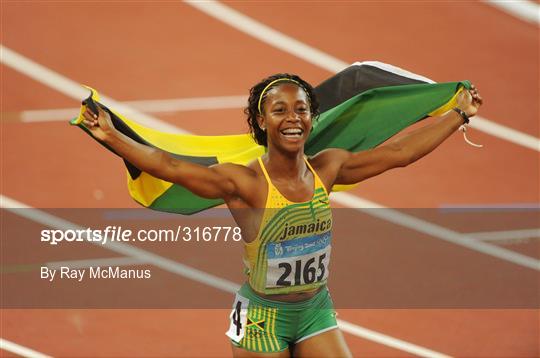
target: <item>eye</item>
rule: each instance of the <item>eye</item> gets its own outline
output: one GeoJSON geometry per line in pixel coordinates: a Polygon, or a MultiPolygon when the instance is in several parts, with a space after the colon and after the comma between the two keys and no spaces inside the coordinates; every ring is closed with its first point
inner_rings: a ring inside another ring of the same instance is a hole
{"type": "Polygon", "coordinates": [[[284,112],[284,108],[282,107],[277,107],[273,109],[272,112],[275,113],[282,113],[284,112]]]}

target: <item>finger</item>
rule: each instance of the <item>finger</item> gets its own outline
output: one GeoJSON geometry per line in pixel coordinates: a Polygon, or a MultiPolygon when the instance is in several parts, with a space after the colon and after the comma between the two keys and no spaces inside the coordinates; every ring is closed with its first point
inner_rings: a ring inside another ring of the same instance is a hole
{"type": "Polygon", "coordinates": [[[478,107],[483,104],[483,100],[481,96],[477,96],[479,97],[475,98],[474,103],[478,107]]]}
{"type": "Polygon", "coordinates": [[[92,109],[87,108],[87,111],[91,119],[92,118],[96,118],[99,116],[91,110],[92,109]]]}
{"type": "Polygon", "coordinates": [[[469,102],[471,102],[473,100],[472,95],[472,94],[467,91],[466,94],[468,103],[469,102]]]}
{"type": "Polygon", "coordinates": [[[97,115],[98,114],[93,111],[91,106],[87,104],[86,105],[86,109],[93,117],[97,115]]]}
{"type": "Polygon", "coordinates": [[[94,125],[95,125],[93,121],[85,119],[84,121],[83,119],[83,124],[87,127],[94,127],[94,125]]]}
{"type": "Polygon", "coordinates": [[[89,120],[93,120],[91,119],[95,118],[93,113],[88,109],[85,109],[87,110],[83,112],[84,119],[85,118],[89,120]]]}

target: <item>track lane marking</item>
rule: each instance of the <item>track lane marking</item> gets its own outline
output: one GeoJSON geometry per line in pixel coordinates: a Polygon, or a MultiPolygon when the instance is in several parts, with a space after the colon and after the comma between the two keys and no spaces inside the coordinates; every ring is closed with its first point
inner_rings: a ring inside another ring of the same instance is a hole
{"type": "MultiPolygon", "coordinates": [[[[348,193],[341,192],[332,194],[332,200],[352,208],[358,208],[371,215],[420,232],[426,233],[435,238],[449,242],[526,267],[540,271],[540,261],[497,246],[482,242],[475,243],[458,233],[434,224],[399,212],[379,204],[348,193]],[[377,208],[386,210],[364,210],[367,208],[377,208]]],[[[76,98],[70,91],[79,86],[78,93],[86,96],[88,92],[75,82],[20,55],[9,49],[11,55],[16,54],[5,63],[10,66],[15,59],[22,58],[29,66],[17,66],[13,68],[22,73],[71,97],[76,98]],[[61,79],[60,83],[55,83],[55,79],[61,79]]],[[[141,119],[147,119],[159,129],[167,126],[175,128],[179,132],[187,134],[191,133],[133,109],[122,104],[123,109],[129,109],[129,113],[138,114],[141,119]]],[[[111,100],[108,96],[102,96],[103,99],[111,100]]],[[[1,56],[1,61],[5,62],[5,56],[1,56]]],[[[121,104],[113,100],[112,104],[121,104]]]]}
{"type": "MultiPolygon", "coordinates": [[[[123,105],[132,107],[134,109],[148,113],[180,112],[187,111],[209,110],[236,109],[244,108],[247,104],[248,96],[239,95],[237,96],[225,96],[203,97],[145,100],[121,101],[123,105]]],[[[66,121],[78,114],[79,108],[71,107],[73,108],[60,108],[44,109],[28,110],[17,112],[2,112],[2,122],[17,121],[27,123],[57,121],[66,121]]]]}
{"type": "Polygon", "coordinates": [[[506,13],[525,21],[536,25],[540,24],[540,6],[532,1],[524,0],[483,0],[483,2],[499,9],[506,13]]]}
{"type": "Polygon", "coordinates": [[[24,357],[31,358],[53,358],[50,356],[37,351],[2,338],[0,338],[0,350],[4,350],[24,357]]]}
{"type": "MultiPolygon", "coordinates": [[[[89,91],[76,82],[36,62],[31,60],[20,54],[0,44],[0,62],[38,81],[79,102],[89,96],[89,91]]],[[[184,132],[175,126],[133,109],[105,95],[101,95],[102,101],[108,103],[118,111],[142,124],[167,132],[183,134],[184,132]]]]}
{"type": "MultiPolygon", "coordinates": [[[[232,293],[235,293],[240,286],[234,282],[211,275],[205,272],[166,258],[134,246],[119,242],[111,242],[109,241],[105,244],[95,241],[88,241],[88,242],[126,256],[131,257],[165,270],[205,284],[212,287],[232,293]]],[[[17,215],[47,226],[63,230],[79,230],[84,231],[87,229],[64,219],[50,214],[46,212],[32,207],[0,194],[0,207],[17,215]]]]}
{"type": "Polygon", "coordinates": [[[519,131],[487,119],[481,116],[477,115],[470,121],[469,126],[490,135],[533,150],[540,152],[540,139],[531,135],[519,131]]]}
{"type": "Polygon", "coordinates": [[[489,241],[503,241],[503,242],[515,240],[523,240],[535,238],[540,238],[540,228],[533,229],[527,229],[513,230],[501,231],[479,232],[471,232],[466,234],[473,238],[478,240],[489,241]]]}
{"type": "MultiPolygon", "coordinates": [[[[164,270],[207,285],[232,294],[236,293],[241,286],[236,283],[188,266],[126,243],[118,242],[110,242],[106,244],[90,241],[88,243],[122,254],[155,266],[164,270]]],[[[434,358],[449,358],[449,356],[418,345],[377,332],[338,318],[339,327],[344,326],[343,331],[364,339],[368,340],[403,351],[423,357],[434,358]]],[[[0,207],[17,215],[55,229],[66,230],[84,230],[81,226],[50,214],[0,194],[0,207]]]]}
{"type": "MultiPolygon", "coordinates": [[[[218,20],[252,37],[312,64],[324,69],[332,73],[336,73],[346,68],[349,64],[333,56],[299,41],[262,23],[257,21],[242,13],[226,5],[212,0],[207,1],[185,1],[183,2],[218,20]]],[[[474,118],[471,122],[471,126],[486,133],[540,152],[540,139],[528,134],[501,125],[482,117],[476,116],[477,122],[474,118]]]]}
{"type": "Polygon", "coordinates": [[[447,242],[451,243],[494,257],[513,263],[517,265],[535,270],[540,272],[540,260],[500,247],[496,245],[474,240],[469,236],[449,229],[444,227],[401,212],[395,209],[388,208],[378,204],[345,192],[332,192],[330,198],[334,201],[346,206],[353,208],[364,213],[393,223],[447,242]]]}
{"type": "MultiPolygon", "coordinates": [[[[337,319],[340,329],[345,332],[355,335],[365,337],[363,338],[369,337],[369,340],[394,348],[393,341],[395,338],[365,328],[357,325],[351,324],[348,322],[337,319]]],[[[421,357],[448,358],[449,356],[435,351],[402,341],[400,350],[403,350],[421,357]]]]}

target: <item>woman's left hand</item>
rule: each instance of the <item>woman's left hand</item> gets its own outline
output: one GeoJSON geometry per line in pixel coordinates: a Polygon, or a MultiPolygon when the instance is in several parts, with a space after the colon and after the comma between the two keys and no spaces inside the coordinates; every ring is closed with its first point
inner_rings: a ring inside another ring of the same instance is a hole
{"type": "Polygon", "coordinates": [[[469,118],[477,114],[478,110],[483,103],[483,100],[479,93],[477,88],[472,84],[471,87],[468,91],[462,91],[457,99],[457,106],[461,109],[466,113],[469,118]]]}

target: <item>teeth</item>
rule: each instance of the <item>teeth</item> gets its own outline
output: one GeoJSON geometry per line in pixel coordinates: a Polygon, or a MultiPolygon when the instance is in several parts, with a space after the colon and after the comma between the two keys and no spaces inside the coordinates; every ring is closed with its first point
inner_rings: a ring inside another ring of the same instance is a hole
{"type": "Polygon", "coordinates": [[[288,135],[300,135],[302,134],[302,130],[300,129],[294,129],[290,128],[292,129],[286,129],[282,131],[283,134],[288,135]]]}

